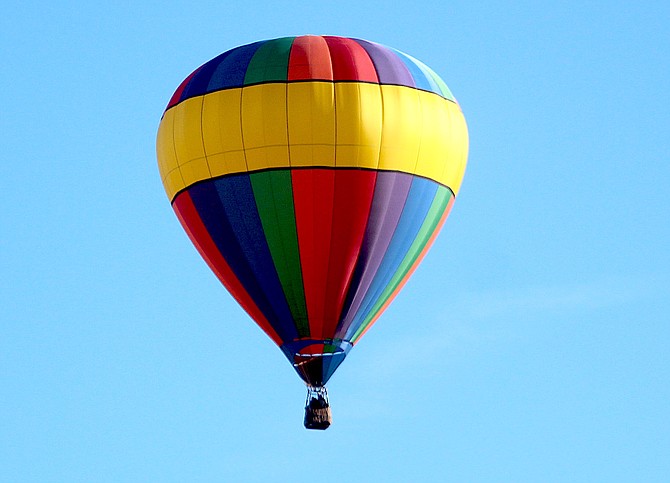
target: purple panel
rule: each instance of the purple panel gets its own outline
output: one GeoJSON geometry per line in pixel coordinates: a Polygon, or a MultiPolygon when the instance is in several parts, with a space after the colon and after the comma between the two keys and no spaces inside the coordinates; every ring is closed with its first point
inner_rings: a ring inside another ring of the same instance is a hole
{"type": "Polygon", "coordinates": [[[402,59],[393,51],[381,45],[360,39],[355,39],[366,51],[372,60],[378,75],[380,84],[390,84],[417,87],[411,74],[402,59]]]}
{"type": "Polygon", "coordinates": [[[343,309],[341,319],[335,337],[339,338],[344,336],[360,308],[366,294],[369,289],[387,251],[403,210],[411,185],[413,176],[407,173],[380,171],[377,176],[377,180],[368,222],[361,249],[343,309]]]}

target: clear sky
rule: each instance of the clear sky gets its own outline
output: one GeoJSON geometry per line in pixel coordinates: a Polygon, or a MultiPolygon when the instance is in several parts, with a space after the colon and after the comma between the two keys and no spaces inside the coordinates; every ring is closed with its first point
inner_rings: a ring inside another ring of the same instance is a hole
{"type": "Polygon", "coordinates": [[[326,482],[670,481],[670,211],[668,201],[670,134],[670,2],[622,2],[296,1],[136,2],[9,2],[0,19],[0,481],[167,481],[284,482],[309,479],[326,482]],[[255,40],[307,33],[358,36],[392,46],[423,60],[444,78],[464,110],[470,132],[470,158],[462,190],[436,244],[403,292],[353,351],[329,383],[335,423],[327,432],[309,432],[302,427],[304,386],[279,350],[246,316],[206,267],[177,222],[160,183],[155,157],[155,134],[161,114],[174,89],[192,69],[227,49],[255,40]]]}

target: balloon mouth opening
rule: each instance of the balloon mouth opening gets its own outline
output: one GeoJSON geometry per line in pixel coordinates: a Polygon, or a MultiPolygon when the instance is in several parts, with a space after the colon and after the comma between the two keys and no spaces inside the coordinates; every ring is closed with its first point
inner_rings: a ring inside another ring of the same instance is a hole
{"type": "Polygon", "coordinates": [[[345,351],[340,351],[335,353],[317,354],[294,354],[292,361],[292,365],[296,371],[308,386],[320,387],[325,385],[337,368],[343,361],[346,356],[345,351]]]}
{"type": "Polygon", "coordinates": [[[344,360],[353,345],[348,341],[333,339],[324,340],[306,339],[300,339],[284,344],[281,348],[287,358],[303,381],[309,386],[317,387],[325,385],[335,371],[344,360]]]}
{"type": "Polygon", "coordinates": [[[298,353],[294,354],[293,359],[293,365],[296,366],[304,364],[309,362],[315,358],[321,358],[326,359],[336,357],[346,356],[345,351],[341,350],[331,353],[317,353],[319,352],[311,353],[298,353]]]}

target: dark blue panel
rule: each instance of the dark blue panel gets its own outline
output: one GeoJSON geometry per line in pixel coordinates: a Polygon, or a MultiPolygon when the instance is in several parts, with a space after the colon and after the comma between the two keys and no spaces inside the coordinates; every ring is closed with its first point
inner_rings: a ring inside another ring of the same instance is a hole
{"type": "MultiPolygon", "coordinates": [[[[270,252],[257,208],[249,174],[225,177],[214,181],[217,190],[230,225],[234,228],[235,234],[253,275],[271,306],[277,318],[277,322],[282,328],[282,333],[293,333],[297,338],[297,331],[270,252]]],[[[279,332],[278,327],[273,327],[279,332]]]]}
{"type": "Polygon", "coordinates": [[[202,65],[184,88],[178,101],[181,102],[187,99],[225,88],[242,87],[247,68],[250,61],[256,51],[265,41],[260,41],[254,43],[234,48],[221,54],[213,59],[202,65]]]}
{"type": "Polygon", "coordinates": [[[198,96],[203,94],[207,91],[207,87],[213,74],[220,64],[230,55],[232,51],[227,51],[203,65],[190,81],[183,92],[180,100],[182,101],[189,98],[198,96]]]}
{"type": "Polygon", "coordinates": [[[248,174],[224,178],[220,180],[198,183],[189,188],[189,192],[195,206],[206,228],[217,247],[245,289],[283,341],[292,340],[297,337],[297,332],[277,276],[262,228],[254,199],[248,174]]]}
{"type": "Polygon", "coordinates": [[[241,87],[244,83],[244,78],[250,61],[260,46],[268,41],[260,41],[254,43],[232,49],[225,58],[218,65],[216,69],[213,73],[206,89],[207,93],[226,88],[241,87]]]}

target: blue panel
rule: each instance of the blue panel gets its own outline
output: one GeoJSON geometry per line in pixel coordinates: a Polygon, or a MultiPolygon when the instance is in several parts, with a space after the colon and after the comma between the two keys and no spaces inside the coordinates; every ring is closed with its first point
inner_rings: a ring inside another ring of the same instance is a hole
{"type": "MultiPolygon", "coordinates": [[[[272,258],[257,208],[249,175],[242,175],[225,177],[214,181],[227,218],[234,229],[236,237],[247,261],[251,272],[257,281],[263,293],[272,307],[278,322],[285,332],[293,332],[297,338],[297,331],[272,258]]],[[[255,294],[250,293],[253,299],[255,294]]],[[[279,332],[279,328],[273,327],[279,332]]]]}
{"type": "Polygon", "coordinates": [[[204,64],[199,68],[182,91],[179,102],[214,91],[226,88],[241,87],[243,83],[248,64],[256,51],[265,41],[261,41],[238,47],[225,52],[204,64]]]}
{"type": "Polygon", "coordinates": [[[361,304],[344,338],[349,339],[358,329],[376,303],[395,274],[417,236],[435,198],[439,185],[433,181],[418,177],[414,177],[404,208],[396,229],[380,266],[375,275],[374,279],[361,304]]]}
{"type": "Polygon", "coordinates": [[[205,64],[204,64],[194,76],[184,90],[180,100],[184,100],[196,96],[202,95],[207,91],[207,87],[213,74],[219,65],[230,55],[232,51],[228,51],[216,57],[205,64]]]}
{"type": "Polygon", "coordinates": [[[394,50],[407,67],[415,81],[417,88],[442,95],[440,88],[433,80],[428,72],[424,71],[420,63],[411,57],[400,51],[394,49],[394,50]]]}
{"type": "Polygon", "coordinates": [[[414,176],[406,173],[387,171],[378,171],[375,188],[367,225],[362,245],[350,283],[339,323],[335,334],[337,338],[348,339],[344,334],[349,333],[349,328],[356,317],[380,267],[384,257],[387,252],[401,218],[411,187],[414,176]]]}
{"type": "Polygon", "coordinates": [[[243,86],[246,72],[250,61],[260,46],[268,41],[260,41],[236,48],[228,52],[229,55],[219,64],[213,73],[207,87],[206,91],[210,92],[227,88],[239,87],[243,86]]]}
{"type": "Polygon", "coordinates": [[[323,366],[323,385],[327,382],[344,360],[346,357],[346,353],[336,353],[331,356],[324,357],[323,366]]]}
{"type": "Polygon", "coordinates": [[[298,336],[270,254],[255,203],[248,173],[195,184],[188,190],[195,206],[206,228],[220,252],[245,289],[283,341],[292,340],[298,336]]]}

